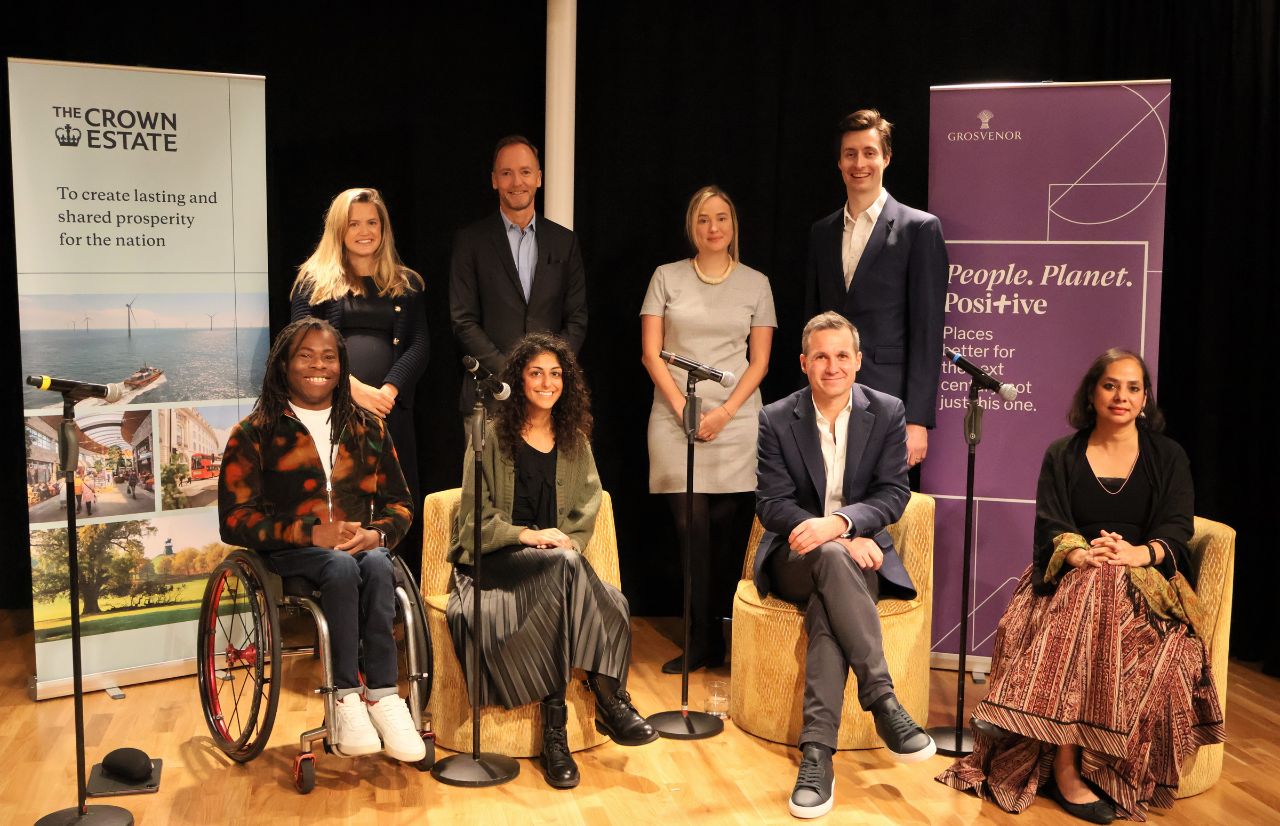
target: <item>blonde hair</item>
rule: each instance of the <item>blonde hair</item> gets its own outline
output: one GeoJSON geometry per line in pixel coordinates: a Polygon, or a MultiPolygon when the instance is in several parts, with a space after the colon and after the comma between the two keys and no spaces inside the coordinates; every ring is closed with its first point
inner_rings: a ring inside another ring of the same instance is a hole
{"type": "Polygon", "coordinates": [[[739,228],[736,208],[727,193],[715,185],[707,185],[696,191],[690,200],[686,216],[686,235],[692,247],[697,251],[694,229],[699,211],[706,202],[713,197],[720,197],[728,205],[732,228],[732,237],[728,251],[731,258],[734,262],[740,261],[739,246],[739,228]]]}
{"type": "Polygon", "coordinates": [[[339,299],[349,293],[363,294],[355,273],[348,272],[344,242],[353,203],[370,203],[377,211],[382,230],[381,243],[375,253],[374,271],[372,275],[379,296],[396,297],[424,288],[423,279],[414,271],[404,266],[397,253],[387,209],[380,193],[374,188],[353,188],[343,192],[333,199],[325,215],[323,233],[316,249],[301,265],[290,296],[304,289],[310,289],[310,304],[339,299]]]}

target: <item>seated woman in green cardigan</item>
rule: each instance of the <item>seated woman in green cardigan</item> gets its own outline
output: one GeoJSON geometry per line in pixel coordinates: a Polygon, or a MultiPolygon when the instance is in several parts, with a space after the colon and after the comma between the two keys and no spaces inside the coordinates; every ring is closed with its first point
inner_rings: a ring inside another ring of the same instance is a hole
{"type": "Polygon", "coordinates": [[[474,464],[470,457],[464,464],[461,504],[451,543],[455,587],[449,599],[447,615],[454,643],[468,680],[480,679],[481,703],[517,707],[540,699],[543,725],[542,769],[548,783],[557,789],[577,786],[580,776],[567,745],[565,691],[573,668],[583,668],[597,699],[596,727],[622,746],[652,742],[658,735],[633,707],[625,686],[631,643],[628,603],[619,590],[600,580],[582,554],[593,533],[602,490],[590,446],[591,420],[589,391],[571,348],[555,335],[536,333],[523,338],[510,354],[502,379],[513,388],[512,398],[500,406],[487,428],[482,460],[482,551],[485,555],[481,604],[481,661],[478,675],[468,672],[473,594],[472,572],[474,464]]]}

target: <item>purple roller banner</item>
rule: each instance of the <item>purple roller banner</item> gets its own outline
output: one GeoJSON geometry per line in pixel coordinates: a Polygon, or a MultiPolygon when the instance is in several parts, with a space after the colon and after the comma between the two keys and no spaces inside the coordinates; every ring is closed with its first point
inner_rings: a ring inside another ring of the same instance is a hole
{"type": "MultiPolygon", "coordinates": [[[[1141,352],[1155,374],[1157,367],[1170,90],[1168,80],[1082,84],[1011,84],[932,88],[929,208],[942,222],[950,260],[944,343],[1019,389],[1012,402],[983,391],[984,433],[977,452],[969,653],[989,657],[998,621],[1031,557],[1036,481],[1045,446],[1070,430],[1064,418],[1071,394],[1092,359],[1108,347],[1121,346],[1141,352]]],[[[922,489],[937,498],[933,653],[958,652],[967,450],[962,430],[968,379],[958,368],[944,362],[937,421],[922,474],[922,489]]]]}

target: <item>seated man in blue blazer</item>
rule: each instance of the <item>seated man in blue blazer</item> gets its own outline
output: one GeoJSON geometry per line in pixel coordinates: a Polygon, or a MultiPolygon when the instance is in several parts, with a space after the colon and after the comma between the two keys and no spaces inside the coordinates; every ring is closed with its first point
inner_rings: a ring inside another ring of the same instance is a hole
{"type": "Polygon", "coordinates": [[[904,405],[899,399],[854,383],[862,359],[858,331],[844,316],[830,311],[812,318],[804,328],[800,361],[809,386],[765,407],[759,416],[757,513],[765,529],[755,560],[754,581],[761,595],[772,594],[803,607],[808,637],[799,776],[788,805],[793,816],[811,819],[830,811],[833,801],[832,755],[835,749],[847,674],[851,667],[857,680],[860,706],[873,714],[877,732],[895,758],[908,763],[934,755],[935,743],[898,703],[884,656],[876,603],[881,595],[912,599],[917,594],[885,528],[899,519],[909,499],[904,405]]]}

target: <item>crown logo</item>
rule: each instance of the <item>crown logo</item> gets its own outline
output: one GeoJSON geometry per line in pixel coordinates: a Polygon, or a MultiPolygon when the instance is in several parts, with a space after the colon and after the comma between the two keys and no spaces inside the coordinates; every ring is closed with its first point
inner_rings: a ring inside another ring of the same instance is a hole
{"type": "Polygon", "coordinates": [[[977,114],[977,117],[980,121],[980,129],[985,130],[990,129],[989,122],[995,115],[989,110],[984,109],[977,114]]]}
{"type": "Polygon", "coordinates": [[[72,127],[69,123],[63,127],[55,130],[55,135],[60,145],[66,147],[74,147],[79,145],[82,133],[80,129],[72,127]]]}

